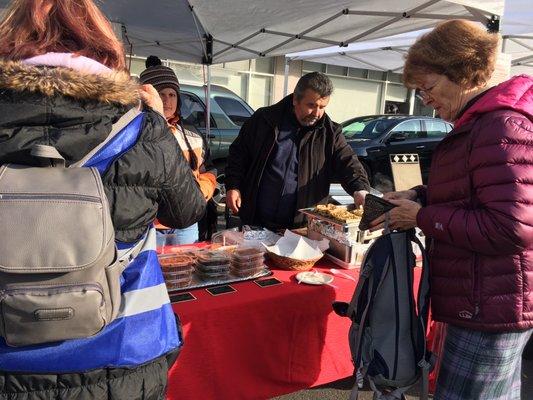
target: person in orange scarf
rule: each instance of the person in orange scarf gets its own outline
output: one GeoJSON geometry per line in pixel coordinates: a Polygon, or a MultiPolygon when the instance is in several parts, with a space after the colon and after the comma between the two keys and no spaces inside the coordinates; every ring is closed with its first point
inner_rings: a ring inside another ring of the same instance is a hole
{"type": "MultiPolygon", "coordinates": [[[[162,65],[160,58],[151,55],[146,61],[146,69],[140,75],[140,83],[153,85],[158,92],[163,102],[164,116],[167,120],[170,129],[177,140],[206,200],[211,199],[216,189],[216,171],[210,168],[209,149],[204,139],[200,134],[184,128],[180,113],[179,81],[174,71],[170,68],[162,65]]],[[[184,229],[169,229],[157,223],[155,227],[165,233],[174,233],[172,244],[188,244],[196,242],[199,236],[198,223],[184,229]]]]}

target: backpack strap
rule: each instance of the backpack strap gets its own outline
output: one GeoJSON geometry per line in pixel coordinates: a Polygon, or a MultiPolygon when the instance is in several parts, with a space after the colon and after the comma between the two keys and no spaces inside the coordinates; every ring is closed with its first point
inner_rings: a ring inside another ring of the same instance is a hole
{"type": "Polygon", "coordinates": [[[136,107],[131,109],[118,120],[112,127],[111,131],[108,135],[104,141],[94,148],[88,154],[78,161],[70,165],[69,168],[82,167],[110,141],[142,112],[136,107]]]}
{"type": "Polygon", "coordinates": [[[52,167],[65,167],[65,159],[58,151],[55,147],[48,145],[40,144],[36,144],[32,146],[30,154],[35,157],[40,158],[48,159],[50,162],[52,167]]]}
{"type": "MultiPolygon", "coordinates": [[[[429,310],[429,297],[430,293],[429,276],[429,270],[428,259],[424,247],[414,231],[411,236],[411,240],[418,245],[421,250],[422,258],[422,272],[420,278],[417,299],[417,311],[420,328],[425,339],[426,334],[429,310]]],[[[420,396],[420,400],[427,400],[429,393],[429,375],[432,365],[432,363],[427,360],[426,344],[424,340],[423,349],[423,355],[418,364],[422,372],[422,386],[420,396]]]]}

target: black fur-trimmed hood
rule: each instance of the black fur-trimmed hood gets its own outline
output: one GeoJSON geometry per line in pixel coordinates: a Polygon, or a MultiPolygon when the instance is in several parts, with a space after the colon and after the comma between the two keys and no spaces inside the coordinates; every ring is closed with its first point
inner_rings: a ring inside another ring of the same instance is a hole
{"type": "Polygon", "coordinates": [[[67,68],[59,67],[39,67],[27,65],[21,62],[0,60],[0,90],[8,90],[16,92],[26,92],[39,93],[45,96],[50,97],[61,95],[80,100],[92,100],[104,103],[112,103],[122,105],[135,105],[139,100],[138,85],[132,81],[127,72],[112,72],[108,74],[94,74],[84,73],[67,68]]]}

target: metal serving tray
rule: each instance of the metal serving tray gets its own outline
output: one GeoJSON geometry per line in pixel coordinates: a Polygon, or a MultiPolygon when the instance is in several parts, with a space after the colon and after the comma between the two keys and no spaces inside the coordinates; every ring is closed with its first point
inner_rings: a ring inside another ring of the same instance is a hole
{"type": "MultiPolygon", "coordinates": [[[[314,207],[297,210],[304,214],[310,219],[318,219],[327,222],[336,227],[341,231],[346,233],[350,233],[358,231],[359,220],[354,222],[344,223],[340,221],[318,213],[316,212],[314,207]]],[[[355,204],[344,206],[337,206],[338,208],[342,208],[350,211],[355,209],[355,204]]]]}
{"type": "MultiPolygon", "coordinates": [[[[372,232],[358,230],[359,220],[347,223],[343,223],[335,219],[324,216],[314,211],[314,207],[298,210],[307,216],[308,238],[315,240],[320,240],[324,238],[329,240],[330,246],[326,252],[342,262],[353,266],[357,263],[357,259],[360,255],[361,251],[355,247],[381,235],[381,231],[372,232]],[[333,228],[337,233],[329,231],[334,235],[324,234],[324,226],[328,227],[326,231],[333,228]]],[[[348,210],[353,210],[356,206],[353,205],[339,206],[348,210]]]]}

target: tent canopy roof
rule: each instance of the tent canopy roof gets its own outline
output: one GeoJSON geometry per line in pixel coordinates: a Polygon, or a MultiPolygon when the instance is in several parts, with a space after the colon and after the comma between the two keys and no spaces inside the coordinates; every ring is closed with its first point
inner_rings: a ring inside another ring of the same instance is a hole
{"type": "MultiPolygon", "coordinates": [[[[369,40],[351,44],[347,48],[331,47],[286,55],[292,59],[299,59],[354,68],[372,69],[397,72],[401,72],[404,61],[404,55],[419,36],[430,30],[426,29],[401,34],[375,40],[369,40]]],[[[525,72],[518,66],[533,66],[533,11],[529,0],[508,0],[502,20],[501,32],[505,40],[504,51],[512,55],[513,73],[525,72]]]]}
{"type": "MultiPolygon", "coordinates": [[[[363,39],[373,39],[431,27],[439,20],[452,17],[457,18],[486,19],[503,13],[503,0],[338,0],[334,1],[312,0],[143,0],[100,0],[98,4],[120,33],[121,30],[127,49],[134,54],[144,56],[154,54],[164,58],[196,63],[208,62],[219,63],[268,56],[274,56],[334,45],[345,45],[363,39]]],[[[9,0],[0,0],[0,7],[6,7],[9,0]]]]}

